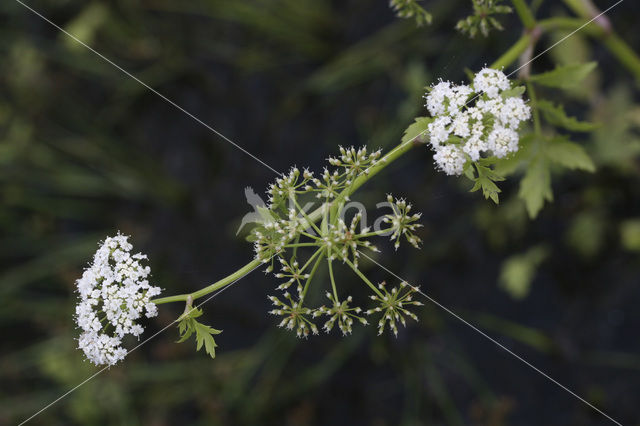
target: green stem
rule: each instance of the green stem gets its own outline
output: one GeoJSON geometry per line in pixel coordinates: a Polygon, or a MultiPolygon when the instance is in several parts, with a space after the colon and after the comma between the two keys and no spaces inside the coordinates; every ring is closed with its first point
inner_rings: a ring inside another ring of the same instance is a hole
{"type": "Polygon", "coordinates": [[[224,287],[243,277],[261,265],[262,263],[259,259],[255,259],[250,262],[233,273],[214,283],[195,292],[188,294],[181,294],[152,300],[156,305],[165,303],[186,301],[190,297],[195,300],[224,287]]]}
{"type": "Polygon", "coordinates": [[[314,243],[300,243],[288,244],[283,247],[287,248],[292,248],[305,247],[318,246],[318,243],[312,242],[314,243]]]}
{"type": "Polygon", "coordinates": [[[337,304],[338,298],[337,290],[336,286],[333,273],[332,264],[332,260],[330,256],[327,256],[328,267],[329,271],[330,279],[333,291],[334,297],[337,304]]]}
{"type": "Polygon", "coordinates": [[[292,197],[293,199],[294,204],[298,209],[303,216],[307,221],[314,229],[318,234],[322,234],[319,228],[317,227],[313,221],[311,221],[306,213],[299,205],[296,199],[296,197],[292,197]]]}
{"type": "MultiPolygon", "coordinates": [[[[374,284],[357,268],[355,266],[350,260],[345,257],[346,258],[342,258],[343,261],[348,264],[353,271],[381,298],[384,297],[384,296],[374,284]]],[[[339,255],[339,254],[336,250],[336,254],[339,255]]]]}
{"type": "Polygon", "coordinates": [[[297,255],[297,250],[298,248],[297,243],[298,245],[301,237],[301,236],[299,233],[296,237],[293,247],[294,249],[292,255],[292,259],[295,259],[297,255]]]}
{"type": "Polygon", "coordinates": [[[527,30],[532,30],[536,25],[536,21],[534,16],[530,9],[524,0],[511,0],[518,16],[527,30]]]}
{"type": "Polygon", "coordinates": [[[530,99],[530,103],[532,110],[534,125],[534,130],[536,135],[541,135],[541,126],[540,115],[537,104],[537,97],[533,85],[527,81],[526,85],[528,94],[530,99]]]}
{"type": "Polygon", "coordinates": [[[389,228],[387,229],[378,231],[374,231],[367,233],[363,234],[359,234],[358,233],[357,238],[366,238],[374,236],[378,236],[392,231],[395,229],[393,228],[389,228]]]}
{"type": "Polygon", "coordinates": [[[302,272],[306,269],[316,256],[320,254],[323,250],[325,248],[320,248],[309,258],[305,264],[300,270],[302,272]]]}
{"type": "Polygon", "coordinates": [[[520,56],[529,46],[532,40],[532,35],[528,33],[524,33],[521,37],[517,42],[490,66],[491,68],[498,69],[506,68],[517,60],[520,56]]]}
{"type": "MultiPolygon", "coordinates": [[[[310,283],[315,274],[316,271],[322,259],[322,256],[319,256],[314,265],[310,273],[310,277],[306,280],[304,288],[302,294],[300,298],[300,300],[301,304],[305,297],[310,283]]],[[[323,250],[322,249],[317,252],[322,252],[323,250]]]]}
{"type": "Polygon", "coordinates": [[[622,39],[618,35],[611,33],[603,41],[603,43],[609,50],[619,61],[624,66],[632,73],[638,82],[640,82],[640,58],[633,49],[622,39]]]}

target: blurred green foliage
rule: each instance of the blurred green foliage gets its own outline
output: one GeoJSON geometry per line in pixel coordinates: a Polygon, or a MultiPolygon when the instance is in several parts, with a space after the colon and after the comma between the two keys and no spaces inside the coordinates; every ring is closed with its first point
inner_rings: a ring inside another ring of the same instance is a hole
{"type": "MultiPolygon", "coordinates": [[[[261,191],[275,176],[13,1],[0,5],[0,195],[0,331],[0,424],[17,424],[97,371],[77,352],[73,322],[74,282],[101,238],[118,230],[131,234],[134,245],[150,256],[155,282],[169,294],[194,290],[232,271],[251,257],[251,248],[233,236],[247,208],[241,191],[248,184],[261,191]]],[[[549,168],[555,201],[530,220],[515,183],[504,185],[500,207],[491,205],[462,182],[435,173],[427,150],[393,166],[358,196],[373,201],[389,190],[413,201],[417,211],[423,211],[425,248],[420,252],[386,247],[379,261],[482,328],[626,424],[639,423],[635,390],[640,380],[638,253],[640,110],[635,81],[597,41],[580,32],[532,64],[534,75],[574,63],[598,61],[598,68],[556,101],[550,89],[549,122],[565,122],[569,136],[593,159],[595,174],[549,168]],[[587,134],[569,117],[599,125],[587,134]]],[[[470,41],[453,30],[457,21],[472,13],[472,2],[444,0],[423,2],[434,18],[431,25],[418,28],[412,20],[397,20],[386,2],[297,0],[203,1],[34,1],[29,4],[280,171],[295,163],[316,168],[341,144],[391,147],[416,116],[424,115],[421,98],[424,86],[439,78],[463,80],[465,67],[476,69],[500,56],[520,36],[521,26],[514,14],[501,18],[504,31],[470,41]]],[[[37,417],[33,424],[291,424],[405,424],[600,424],[603,419],[431,305],[418,312],[422,321],[395,338],[375,337],[375,329],[360,329],[348,340],[328,335],[303,341],[274,328],[265,296],[276,283],[256,272],[205,306],[203,318],[226,331],[215,339],[220,346],[215,361],[188,345],[175,345],[179,332],[174,326],[37,417]]],[[[637,5],[627,1],[612,17],[617,32],[638,51],[637,5]]],[[[183,306],[163,306],[147,333],[159,330],[179,316],[183,306]]],[[[555,2],[541,2],[540,13],[561,17],[569,13],[555,2]]],[[[543,39],[548,46],[568,33],[556,30],[543,39]]],[[[381,281],[390,278],[372,265],[361,265],[381,281]]]]}

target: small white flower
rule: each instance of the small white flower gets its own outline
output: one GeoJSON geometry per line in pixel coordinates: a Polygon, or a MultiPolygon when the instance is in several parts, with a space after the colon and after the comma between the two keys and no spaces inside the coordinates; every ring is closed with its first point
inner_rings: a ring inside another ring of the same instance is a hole
{"type": "Polygon", "coordinates": [[[501,71],[489,68],[485,68],[476,74],[473,82],[473,86],[476,92],[485,92],[489,98],[495,98],[499,96],[500,92],[510,88],[510,83],[506,75],[501,71]]]}
{"type": "Polygon", "coordinates": [[[468,137],[470,135],[469,120],[469,115],[466,113],[459,113],[454,119],[452,123],[450,128],[454,135],[464,138],[468,137]]]}
{"type": "Polygon", "coordinates": [[[474,161],[478,161],[480,157],[481,152],[487,150],[487,144],[481,139],[481,135],[475,134],[470,138],[469,138],[462,148],[465,153],[474,161]]]}
{"type": "Polygon", "coordinates": [[[448,175],[458,175],[462,174],[466,160],[465,156],[461,149],[454,145],[444,145],[439,147],[434,155],[434,160],[439,168],[448,175]]]}
{"type": "Polygon", "coordinates": [[[76,322],[82,332],[78,340],[79,345],[89,360],[97,365],[104,364],[112,365],[125,358],[127,351],[121,345],[121,339],[128,334],[139,337],[145,329],[135,321],[144,314],[148,317],[157,316],[157,306],[151,302],[151,298],[160,294],[160,289],[150,285],[147,279],[150,273],[150,267],[141,265],[140,261],[146,260],[146,256],[139,253],[131,255],[132,245],[127,241],[128,237],[119,234],[114,237],[108,237],[94,255],[93,262],[76,282],[80,300],[76,308],[76,322]]]}
{"type": "Polygon", "coordinates": [[[453,93],[451,89],[451,83],[447,81],[448,82],[441,81],[441,82],[432,87],[430,92],[426,96],[426,106],[432,116],[440,115],[445,113],[446,106],[445,105],[445,100],[449,97],[451,97],[453,93]]]}
{"type": "Polygon", "coordinates": [[[496,125],[488,137],[487,144],[489,149],[492,150],[494,155],[499,158],[503,158],[510,153],[518,151],[518,142],[519,140],[517,132],[512,129],[496,125]]]}
{"type": "Polygon", "coordinates": [[[464,107],[467,101],[471,94],[473,94],[473,89],[470,87],[465,85],[453,86],[451,92],[448,97],[448,110],[451,115],[454,116],[464,107]]]}
{"type": "Polygon", "coordinates": [[[428,128],[430,139],[431,145],[435,148],[446,141],[449,138],[450,134],[449,130],[447,130],[446,126],[451,123],[451,118],[448,116],[442,116],[437,118],[431,123],[429,123],[428,128]]]}
{"type": "Polygon", "coordinates": [[[518,128],[521,122],[529,119],[531,115],[530,107],[525,103],[523,99],[515,97],[510,97],[500,106],[499,111],[495,114],[501,124],[514,130],[518,128]]]}

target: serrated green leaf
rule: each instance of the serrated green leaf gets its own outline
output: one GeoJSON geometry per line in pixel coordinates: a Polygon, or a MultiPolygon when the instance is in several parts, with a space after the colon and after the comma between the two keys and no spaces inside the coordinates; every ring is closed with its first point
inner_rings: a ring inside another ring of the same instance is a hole
{"type": "Polygon", "coordinates": [[[199,351],[202,347],[204,343],[206,353],[210,355],[213,358],[215,358],[215,349],[217,345],[212,335],[216,335],[221,333],[223,331],[214,329],[212,327],[193,321],[195,322],[196,338],[197,350],[199,351]]]}
{"type": "Polygon", "coordinates": [[[546,148],[547,157],[552,161],[562,166],[573,170],[578,169],[593,172],[595,171],[595,166],[592,160],[581,146],[575,143],[569,141],[563,138],[555,138],[549,142],[546,148]]]}
{"type": "Polygon", "coordinates": [[[541,110],[546,121],[553,125],[558,126],[571,131],[580,132],[588,132],[595,129],[599,126],[594,123],[579,121],[574,117],[568,117],[562,105],[556,105],[551,102],[544,100],[540,100],[537,104],[538,108],[541,110]]]}
{"type": "Polygon", "coordinates": [[[179,325],[179,334],[180,338],[175,342],[177,343],[181,343],[185,341],[193,334],[194,330],[194,328],[190,323],[191,320],[187,319],[188,320],[181,321],[179,325]]]}
{"type": "Polygon", "coordinates": [[[467,162],[464,167],[463,170],[464,175],[469,179],[473,181],[475,180],[475,176],[474,167],[472,162],[467,162]]]}
{"type": "Polygon", "coordinates": [[[506,99],[512,97],[521,97],[525,92],[525,87],[523,86],[517,86],[510,89],[504,91],[500,94],[503,99],[506,99]]]}
{"type": "Polygon", "coordinates": [[[217,345],[214,340],[213,336],[221,333],[222,331],[198,322],[194,318],[201,316],[203,312],[201,309],[195,308],[184,313],[178,325],[180,337],[177,343],[181,343],[187,340],[195,331],[196,337],[196,350],[199,351],[204,345],[206,353],[215,359],[215,349],[217,345]]]}
{"type": "Polygon", "coordinates": [[[538,84],[550,87],[567,89],[578,86],[587,75],[597,66],[597,62],[589,62],[589,63],[565,65],[556,67],[554,70],[531,76],[529,80],[538,84]]]}
{"type": "Polygon", "coordinates": [[[405,131],[402,139],[402,143],[406,143],[415,139],[422,140],[426,133],[428,129],[428,125],[434,120],[430,117],[417,117],[414,123],[409,126],[405,131]]]}
{"type": "Polygon", "coordinates": [[[497,174],[490,168],[477,163],[475,163],[478,176],[472,179],[476,182],[469,192],[474,192],[482,189],[485,199],[491,199],[494,203],[499,204],[499,194],[501,191],[495,183],[495,181],[503,181],[505,178],[497,174]]]}
{"type": "Polygon", "coordinates": [[[526,208],[531,219],[535,218],[543,207],[544,201],[553,201],[553,195],[551,186],[550,173],[546,158],[538,157],[531,162],[523,178],[520,183],[519,197],[524,200],[526,208]]]}

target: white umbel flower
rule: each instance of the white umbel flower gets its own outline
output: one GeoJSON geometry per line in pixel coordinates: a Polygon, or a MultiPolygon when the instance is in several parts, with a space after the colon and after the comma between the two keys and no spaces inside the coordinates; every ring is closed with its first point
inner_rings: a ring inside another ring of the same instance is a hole
{"type": "Polygon", "coordinates": [[[487,143],[489,149],[493,151],[494,155],[498,158],[503,158],[510,153],[518,151],[518,142],[519,140],[517,132],[509,128],[496,126],[492,132],[489,135],[487,143]]]}
{"type": "Polygon", "coordinates": [[[442,81],[432,87],[425,96],[427,107],[433,118],[427,129],[431,148],[435,151],[434,159],[439,169],[450,175],[461,175],[467,161],[479,161],[483,156],[492,155],[502,158],[518,150],[518,130],[522,122],[528,120],[531,115],[530,108],[516,91],[504,93],[512,87],[506,75],[501,71],[485,68],[475,75],[472,86],[456,85],[450,82],[442,81]]]}
{"type": "Polygon", "coordinates": [[[438,149],[434,155],[434,159],[439,168],[448,175],[458,175],[462,174],[466,160],[463,152],[456,145],[444,145],[438,149]]]}
{"type": "Polygon", "coordinates": [[[526,104],[522,98],[511,97],[506,99],[500,107],[498,112],[495,114],[499,122],[503,125],[512,129],[517,129],[522,121],[526,121],[530,118],[531,114],[530,108],[526,104]]]}
{"type": "Polygon", "coordinates": [[[444,82],[442,81],[437,84],[431,88],[431,90],[426,97],[426,106],[432,116],[437,116],[445,113],[445,103],[446,99],[452,95],[451,84],[450,82],[444,82]]]}
{"type": "Polygon", "coordinates": [[[133,246],[127,241],[129,237],[119,234],[114,237],[107,237],[93,257],[93,261],[76,282],[80,300],[76,308],[76,322],[82,332],[78,340],[79,346],[90,361],[97,365],[105,364],[112,365],[123,359],[128,352],[121,345],[123,337],[129,334],[139,337],[145,329],[136,322],[143,314],[147,317],[157,316],[157,306],[149,300],[160,294],[160,288],[151,286],[147,279],[150,273],[150,268],[141,264],[147,257],[141,253],[130,254],[133,246]]]}
{"type": "Polygon", "coordinates": [[[473,86],[476,92],[481,92],[486,93],[489,98],[495,98],[499,96],[500,92],[510,88],[510,83],[506,75],[501,71],[489,68],[485,68],[476,74],[473,82],[473,86]]]}

